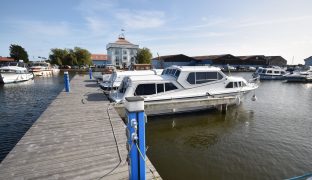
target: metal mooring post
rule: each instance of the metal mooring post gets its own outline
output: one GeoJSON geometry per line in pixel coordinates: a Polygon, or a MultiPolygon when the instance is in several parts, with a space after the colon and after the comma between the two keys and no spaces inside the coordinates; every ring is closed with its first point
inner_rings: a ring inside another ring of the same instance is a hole
{"type": "Polygon", "coordinates": [[[126,119],[127,127],[126,132],[128,139],[127,144],[127,148],[129,152],[129,180],[146,180],[145,158],[146,160],[145,147],[145,130],[144,99],[141,97],[126,97],[125,105],[126,111],[126,119]]]}
{"type": "Polygon", "coordinates": [[[93,68],[89,67],[89,76],[91,80],[92,78],[92,69],[93,68]]]}
{"type": "Polygon", "coordinates": [[[70,87],[69,76],[68,71],[64,71],[64,81],[65,91],[68,92],[70,91],[70,87]]]}

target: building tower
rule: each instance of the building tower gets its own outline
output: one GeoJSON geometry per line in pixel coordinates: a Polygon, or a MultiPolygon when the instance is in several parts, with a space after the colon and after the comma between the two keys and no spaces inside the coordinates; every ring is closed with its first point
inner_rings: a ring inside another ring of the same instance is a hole
{"type": "Polygon", "coordinates": [[[135,59],[139,46],[131,43],[125,39],[125,36],[122,32],[114,43],[110,43],[106,45],[108,60],[111,61],[112,65],[116,66],[118,68],[128,68],[131,64],[135,64],[136,63],[136,59],[135,59]]]}

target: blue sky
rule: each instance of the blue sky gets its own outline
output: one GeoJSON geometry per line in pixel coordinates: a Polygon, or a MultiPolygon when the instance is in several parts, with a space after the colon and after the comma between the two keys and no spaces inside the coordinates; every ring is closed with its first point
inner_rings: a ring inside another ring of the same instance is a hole
{"type": "Polygon", "coordinates": [[[230,0],[226,1],[197,0],[190,1],[180,0],[93,0],[55,0],[51,1],[33,0],[22,1],[18,0],[0,0],[0,56],[9,56],[9,44],[19,44],[27,50],[30,57],[44,56],[48,57],[51,48],[72,48],[76,46],[88,49],[92,53],[106,53],[106,47],[107,43],[116,41],[121,29],[125,29],[125,35],[127,40],[142,47],[148,47],[152,52],[154,57],[160,55],[178,54],[182,53],[190,56],[203,55],[229,54],[238,55],[280,55],[287,59],[289,64],[293,63],[304,63],[303,59],[312,56],[312,0],[230,0]]]}

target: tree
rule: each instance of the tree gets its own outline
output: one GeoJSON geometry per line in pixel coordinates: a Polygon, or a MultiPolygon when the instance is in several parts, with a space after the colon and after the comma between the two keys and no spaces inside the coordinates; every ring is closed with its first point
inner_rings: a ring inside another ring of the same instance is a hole
{"type": "Polygon", "coordinates": [[[143,49],[138,49],[137,56],[136,54],[136,59],[139,65],[140,64],[149,64],[151,63],[152,55],[152,54],[149,49],[144,47],[143,49]]]}
{"type": "Polygon", "coordinates": [[[77,63],[79,66],[86,65],[92,65],[91,54],[88,50],[77,47],[75,47],[73,53],[74,51],[75,56],[77,59],[77,63]]]}
{"type": "Polygon", "coordinates": [[[15,61],[22,60],[26,63],[28,63],[29,62],[28,55],[27,51],[22,47],[19,45],[15,44],[11,44],[10,47],[10,57],[14,59],[15,61]]]}
{"type": "Polygon", "coordinates": [[[51,54],[50,52],[49,59],[50,59],[52,64],[63,65],[64,63],[65,58],[68,54],[68,51],[65,49],[53,48],[55,49],[51,49],[51,54]]]}
{"type": "Polygon", "coordinates": [[[92,65],[91,54],[88,50],[77,47],[73,48],[75,49],[61,49],[57,48],[51,49],[51,51],[49,57],[51,61],[52,64],[63,65],[71,65],[69,66],[76,65],[80,65],[78,66],[87,65],[92,65]]]}

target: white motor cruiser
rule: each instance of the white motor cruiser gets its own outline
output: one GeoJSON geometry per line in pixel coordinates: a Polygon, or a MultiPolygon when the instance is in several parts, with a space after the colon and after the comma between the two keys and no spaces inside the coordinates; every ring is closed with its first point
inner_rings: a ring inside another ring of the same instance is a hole
{"type": "Polygon", "coordinates": [[[26,65],[21,61],[19,62],[10,62],[6,64],[0,68],[0,83],[5,83],[3,84],[10,83],[14,83],[18,82],[27,81],[31,79],[33,79],[34,76],[32,72],[31,74],[26,67],[26,65]]]}
{"type": "Polygon", "coordinates": [[[253,75],[254,78],[260,78],[260,80],[283,80],[286,73],[287,72],[283,69],[279,67],[265,68],[259,67],[253,75]]]}
{"type": "Polygon", "coordinates": [[[144,70],[126,71],[115,71],[111,74],[106,74],[105,78],[103,75],[103,77],[103,83],[100,84],[101,89],[102,89],[106,92],[108,92],[112,90],[117,90],[125,76],[138,76],[155,75],[159,75],[162,73],[163,69],[154,69],[152,70],[144,70]],[[106,81],[104,79],[108,79],[106,78],[110,78],[106,81]]]}
{"type": "Polygon", "coordinates": [[[312,66],[309,66],[308,69],[300,71],[295,71],[291,73],[284,75],[284,80],[285,78],[286,82],[312,82],[312,66]]]}
{"type": "Polygon", "coordinates": [[[210,98],[215,98],[231,96],[236,96],[240,98],[246,93],[256,89],[259,86],[255,83],[250,83],[241,77],[228,76],[223,73],[220,68],[203,66],[171,66],[163,71],[162,75],[131,76],[125,77],[117,91],[110,93],[109,98],[113,101],[119,103],[124,103],[125,97],[142,96],[145,102],[156,102],[176,100],[198,99],[198,100],[210,98]]]}
{"type": "Polygon", "coordinates": [[[49,76],[53,75],[53,70],[50,64],[51,63],[43,62],[35,62],[31,65],[30,69],[30,73],[31,72],[36,76],[49,76]]]}

